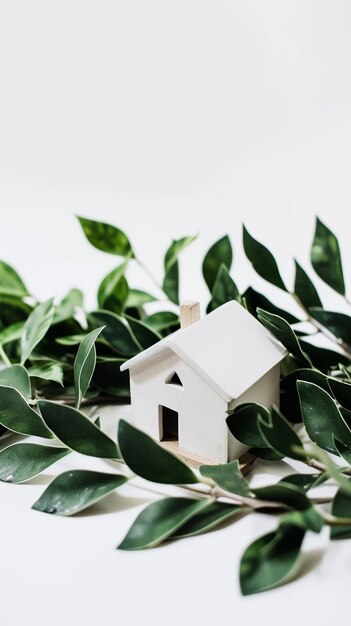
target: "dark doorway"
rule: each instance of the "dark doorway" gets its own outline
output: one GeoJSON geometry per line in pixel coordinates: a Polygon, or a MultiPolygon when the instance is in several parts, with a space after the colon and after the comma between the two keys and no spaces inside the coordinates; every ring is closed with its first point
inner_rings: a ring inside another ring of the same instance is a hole
{"type": "Polygon", "coordinates": [[[165,406],[159,405],[160,429],[161,441],[178,441],[178,412],[175,411],[165,406]]]}

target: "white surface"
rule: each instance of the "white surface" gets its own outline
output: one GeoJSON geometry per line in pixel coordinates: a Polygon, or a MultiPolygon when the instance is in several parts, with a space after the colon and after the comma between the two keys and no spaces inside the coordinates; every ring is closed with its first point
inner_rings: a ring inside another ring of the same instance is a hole
{"type": "MultiPolygon", "coordinates": [[[[138,254],[158,277],[162,277],[162,254],[172,238],[200,231],[199,239],[183,256],[182,298],[197,298],[205,304],[208,296],[201,278],[200,263],[206,249],[218,237],[229,231],[235,246],[234,277],[241,289],[250,283],[293,311],[289,298],[254,275],[241,250],[241,221],[276,253],[286,282],[293,284],[293,254],[306,266],[316,212],[339,234],[346,268],[351,266],[350,226],[351,86],[349,75],[351,44],[349,33],[351,6],[348,0],[259,0],[101,1],[65,0],[60,1],[0,2],[0,241],[1,257],[16,266],[39,298],[62,294],[71,286],[82,285],[92,306],[98,281],[119,261],[88,247],[72,214],[78,213],[115,222],[129,234],[138,254]]],[[[230,623],[295,624],[315,611],[322,626],[346,619],[351,551],[349,542],[334,543],[318,566],[292,585],[264,595],[243,599],[238,594],[237,576],[239,557],[246,544],[275,524],[271,518],[256,516],[212,534],[151,551],[129,554],[113,550],[147,498],[145,491],[133,490],[134,508],[117,496],[112,499],[115,511],[66,519],[54,518],[29,510],[45,485],[1,486],[1,617],[6,626],[76,624],[91,625],[114,620],[128,624],[177,625],[230,623]]],[[[343,307],[341,299],[315,280],[328,306],[343,307]]],[[[153,288],[139,269],[132,268],[129,275],[136,285],[153,288]]],[[[88,467],[87,460],[76,457],[77,467],[88,467]]]]}

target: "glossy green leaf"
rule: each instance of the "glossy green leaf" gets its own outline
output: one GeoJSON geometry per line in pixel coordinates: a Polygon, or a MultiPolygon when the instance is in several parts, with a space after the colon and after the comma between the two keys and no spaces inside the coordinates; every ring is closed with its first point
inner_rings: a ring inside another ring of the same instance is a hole
{"type": "Polygon", "coordinates": [[[115,351],[120,355],[128,357],[134,356],[142,350],[142,348],[125,319],[111,312],[103,311],[95,311],[88,315],[90,320],[96,327],[105,326],[103,331],[101,337],[108,345],[111,349],[115,351]]]}
{"type": "Polygon", "coordinates": [[[343,363],[344,365],[349,363],[349,359],[345,356],[338,352],[312,344],[300,338],[299,342],[304,354],[306,354],[312,362],[314,366],[323,372],[329,373],[333,366],[343,363]]]}
{"type": "Polygon", "coordinates": [[[74,317],[76,313],[77,309],[82,308],[84,299],[83,294],[79,289],[71,289],[64,297],[58,305],[56,306],[54,315],[53,324],[57,324],[74,317]]]}
{"type": "Polygon", "coordinates": [[[129,289],[129,291],[125,306],[126,309],[131,308],[136,308],[141,307],[149,302],[153,302],[157,300],[154,296],[142,290],[136,289],[129,289]]]}
{"type": "Polygon", "coordinates": [[[328,393],[313,383],[298,381],[298,390],[300,398],[301,410],[305,427],[310,439],[323,449],[333,453],[338,454],[334,441],[335,437],[350,448],[351,446],[351,432],[338,409],[334,400],[328,393]]]}
{"type": "Polygon", "coordinates": [[[39,414],[29,407],[25,399],[18,390],[12,387],[0,386],[0,423],[6,428],[17,433],[42,437],[47,438],[53,438],[52,432],[47,428],[39,414]]]}
{"type": "Polygon", "coordinates": [[[288,312],[278,307],[269,300],[263,295],[255,290],[250,286],[244,293],[242,297],[245,301],[248,309],[251,314],[257,317],[257,309],[262,309],[269,312],[279,316],[286,320],[290,324],[294,324],[300,322],[301,320],[295,316],[288,312]]]}
{"type": "Polygon", "coordinates": [[[124,550],[134,550],[154,547],[160,544],[168,538],[189,521],[193,517],[209,506],[210,501],[202,499],[178,498],[169,497],[152,503],[145,509],[139,515],[118,548],[124,550]]]}
{"type": "Polygon", "coordinates": [[[313,283],[299,263],[295,259],[295,277],[294,292],[295,294],[306,309],[308,309],[311,307],[322,307],[322,303],[320,299],[317,291],[313,283]]]}
{"type": "Polygon", "coordinates": [[[122,312],[128,298],[129,288],[125,276],[125,272],[128,266],[128,262],[124,262],[124,263],[115,268],[104,278],[99,287],[97,297],[99,309],[111,310],[119,314],[122,312]]]}
{"type": "Polygon", "coordinates": [[[144,319],[144,323],[158,332],[163,332],[166,328],[173,331],[179,328],[179,316],[174,313],[170,311],[161,311],[155,313],[148,316],[144,319]]]}
{"type": "Polygon", "coordinates": [[[190,468],[175,456],[159,445],[150,437],[141,431],[132,426],[124,420],[120,420],[118,432],[118,441],[121,453],[124,460],[131,470],[143,478],[153,482],[171,484],[189,484],[198,482],[197,478],[190,468]]]}
{"type": "Polygon", "coordinates": [[[0,261],[0,293],[5,295],[9,295],[13,296],[22,297],[29,295],[28,291],[24,283],[14,268],[2,261],[0,261]]]}
{"type": "Polygon", "coordinates": [[[36,346],[44,337],[52,323],[54,314],[54,310],[53,298],[47,301],[38,305],[29,316],[25,323],[21,339],[21,364],[24,364],[29,357],[36,346]]]}
{"type": "Polygon", "coordinates": [[[346,409],[351,410],[351,382],[348,383],[340,381],[329,376],[328,380],[328,384],[332,393],[340,405],[346,409]]]}
{"type": "Polygon", "coordinates": [[[293,423],[298,423],[302,421],[302,417],[300,401],[297,389],[297,381],[301,380],[314,383],[328,392],[330,391],[328,383],[327,377],[319,371],[305,368],[295,370],[282,379],[280,385],[280,407],[283,414],[293,423]]]}
{"type": "Polygon", "coordinates": [[[318,533],[322,530],[324,524],[324,520],[319,511],[312,506],[304,510],[289,511],[283,514],[280,518],[280,526],[287,525],[291,525],[298,526],[305,531],[310,530],[313,532],[318,533]]]}
{"type": "Polygon", "coordinates": [[[0,451],[0,481],[12,483],[20,483],[28,480],[36,476],[48,467],[60,459],[64,457],[71,451],[66,448],[28,443],[17,443],[6,448],[0,451]]]}
{"type": "Polygon", "coordinates": [[[272,589],[281,585],[291,579],[296,571],[298,559],[305,531],[298,526],[294,525],[283,525],[275,531],[269,533],[261,537],[252,543],[245,551],[241,560],[240,567],[240,584],[243,595],[248,595],[272,589]]]}
{"type": "Polygon", "coordinates": [[[312,364],[308,356],[302,351],[299,341],[290,325],[283,318],[258,308],[257,313],[259,321],[286,347],[288,351],[301,361],[304,366],[312,367],[312,364]]]}
{"type": "Polygon", "coordinates": [[[189,246],[196,238],[196,236],[187,236],[178,240],[174,240],[168,249],[165,256],[164,263],[165,273],[162,288],[171,301],[179,305],[179,267],[178,258],[181,252],[189,246]]]}
{"type": "Polygon", "coordinates": [[[61,345],[66,346],[72,346],[80,344],[86,335],[87,334],[78,334],[76,335],[69,335],[57,338],[55,338],[55,342],[61,345]]]}
{"type": "Polygon", "coordinates": [[[112,474],[86,470],[71,470],[63,473],[56,477],[49,485],[42,495],[34,504],[32,508],[41,512],[57,515],[67,516],[75,514],[85,509],[94,504],[125,483],[129,478],[120,474],[112,474]]]}
{"type": "Polygon", "coordinates": [[[47,360],[49,361],[34,361],[32,367],[30,367],[28,371],[30,376],[52,381],[57,383],[63,386],[63,370],[62,365],[58,362],[47,360]]]}
{"type": "Polygon", "coordinates": [[[264,487],[257,488],[253,488],[252,491],[259,500],[269,501],[278,503],[285,507],[295,510],[305,510],[311,507],[311,502],[303,490],[297,486],[290,483],[285,483],[283,480],[275,484],[264,487]]]}
{"type": "Polygon", "coordinates": [[[250,447],[268,447],[262,436],[258,428],[257,421],[257,416],[260,415],[265,419],[269,419],[269,411],[263,406],[256,403],[244,403],[236,407],[230,415],[226,418],[227,425],[230,431],[235,438],[242,443],[250,447]]]}
{"type": "Polygon", "coordinates": [[[142,347],[142,349],[146,349],[151,346],[158,342],[162,337],[160,334],[151,328],[145,323],[139,320],[137,320],[125,314],[124,316],[128,323],[134,336],[138,342],[142,347]]]}
{"type": "Polygon", "coordinates": [[[308,473],[310,474],[295,473],[284,477],[280,482],[291,484],[306,492],[324,482],[329,478],[325,473],[308,473]]]}
{"type": "Polygon", "coordinates": [[[301,456],[296,454],[293,447],[303,448],[303,445],[300,439],[290,424],[278,409],[273,406],[270,411],[268,421],[263,416],[258,416],[258,428],[267,446],[272,448],[277,454],[295,459],[300,460],[301,456]]]}
{"type": "Polygon", "coordinates": [[[234,461],[220,465],[202,465],[199,469],[200,473],[203,477],[212,479],[218,486],[227,491],[244,496],[250,496],[252,493],[249,484],[240,471],[239,462],[235,459],[234,461]]]}
{"type": "Polygon", "coordinates": [[[316,321],[329,331],[336,337],[340,339],[347,344],[351,344],[351,317],[345,314],[336,312],[326,311],[321,308],[313,307],[309,310],[311,314],[316,321]]]}
{"type": "Polygon", "coordinates": [[[346,445],[338,440],[335,436],[334,439],[334,444],[337,451],[341,458],[346,461],[347,464],[351,465],[351,447],[346,445]]]}
{"type": "Polygon", "coordinates": [[[224,265],[228,272],[228,274],[231,268],[233,257],[233,252],[230,240],[227,234],[213,244],[204,257],[202,268],[203,276],[210,291],[213,295],[213,288],[221,266],[224,265]]]}
{"type": "Polygon", "coordinates": [[[208,313],[214,310],[227,302],[234,300],[241,302],[239,291],[235,283],[229,274],[227,267],[223,264],[221,264],[213,286],[212,294],[212,298],[207,308],[208,313]]]}
{"type": "Polygon", "coordinates": [[[124,232],[112,225],[77,216],[86,237],[91,244],[98,249],[104,252],[130,258],[134,256],[131,244],[124,232]]]}
{"type": "Polygon", "coordinates": [[[259,275],[270,283],[285,291],[287,291],[286,287],[280,275],[278,267],[274,257],[270,251],[263,245],[252,237],[245,227],[243,225],[243,240],[244,250],[247,257],[252,264],[254,269],[259,275]]]}
{"type": "Polygon", "coordinates": [[[0,385],[17,389],[23,397],[27,400],[31,397],[31,388],[30,381],[27,370],[22,365],[16,364],[0,370],[0,385]]]}
{"type": "Polygon", "coordinates": [[[21,321],[5,327],[0,331],[0,345],[5,345],[12,342],[12,341],[16,341],[21,338],[25,322],[21,321]]]}
{"type": "Polygon", "coordinates": [[[320,278],[329,286],[342,295],[345,295],[345,287],[343,273],[340,250],[337,238],[321,220],[317,217],[316,224],[316,228],[311,250],[311,262],[314,269],[320,278]]]}
{"type": "Polygon", "coordinates": [[[76,400],[76,407],[79,408],[82,400],[89,386],[95,368],[96,356],[95,341],[104,328],[103,326],[92,331],[87,335],[84,338],[80,344],[78,349],[74,364],[74,380],[76,400]]]}
{"type": "Polygon", "coordinates": [[[204,509],[195,515],[175,532],[171,535],[171,539],[177,539],[195,536],[212,530],[223,523],[236,517],[238,517],[247,511],[240,506],[217,501],[211,503],[204,509]]]}
{"type": "Polygon", "coordinates": [[[115,443],[82,413],[72,407],[45,400],[40,400],[38,404],[45,423],[61,442],[73,450],[86,455],[104,458],[113,459],[119,458],[119,452],[115,443]]]}
{"type": "Polygon", "coordinates": [[[128,399],[130,395],[129,378],[129,371],[120,372],[120,368],[125,359],[107,359],[102,361],[98,361],[96,365],[94,374],[92,379],[95,386],[97,386],[100,390],[109,395],[116,397],[128,399]]]}
{"type": "MultiPolygon", "coordinates": [[[[351,519],[351,497],[350,493],[345,493],[342,488],[337,491],[332,504],[331,512],[334,517],[340,518],[351,519]]],[[[351,524],[347,524],[345,521],[345,525],[338,525],[332,526],[330,532],[330,536],[332,540],[345,539],[351,538],[351,524]]]]}

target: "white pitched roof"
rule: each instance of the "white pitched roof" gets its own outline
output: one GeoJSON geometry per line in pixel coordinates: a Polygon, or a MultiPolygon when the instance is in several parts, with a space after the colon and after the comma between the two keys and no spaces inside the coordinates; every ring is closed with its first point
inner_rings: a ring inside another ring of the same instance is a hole
{"type": "Polygon", "coordinates": [[[230,301],[204,317],[200,321],[185,329],[179,330],[165,338],[123,364],[120,370],[133,369],[142,365],[146,368],[148,359],[162,358],[162,353],[171,350],[176,354],[217,392],[228,402],[237,398],[284,358],[288,351],[270,334],[268,330],[240,305],[234,301],[230,301]]]}

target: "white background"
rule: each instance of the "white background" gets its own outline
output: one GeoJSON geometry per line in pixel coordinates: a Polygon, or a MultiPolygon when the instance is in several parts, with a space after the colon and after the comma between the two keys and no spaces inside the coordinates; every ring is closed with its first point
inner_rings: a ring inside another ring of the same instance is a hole
{"type": "MultiPolygon", "coordinates": [[[[71,286],[82,286],[92,307],[98,282],[119,260],[94,250],[85,242],[73,214],[77,213],[113,223],[127,231],[138,254],[161,280],[162,257],[172,238],[199,232],[199,239],[183,256],[182,298],[197,297],[204,303],[207,297],[200,270],[202,255],[215,239],[229,231],[235,247],[234,276],[241,290],[250,283],[271,294],[277,303],[288,305],[282,294],[253,275],[241,249],[241,223],[275,252],[287,283],[293,282],[293,255],[307,264],[316,213],[339,235],[350,286],[351,119],[350,40],[351,4],[346,0],[178,0],[52,1],[0,0],[0,257],[16,266],[38,298],[61,295],[71,286]]],[[[56,519],[30,511],[30,505],[43,489],[43,483],[17,487],[2,485],[1,614],[5,625],[96,623],[103,620],[150,624],[215,624],[222,622],[297,623],[313,608],[320,624],[332,623],[345,612],[351,556],[347,543],[333,545],[317,567],[289,587],[247,599],[240,598],[237,581],[239,555],[248,542],[274,524],[272,520],[256,517],[207,536],[134,555],[113,550],[148,495],[137,489],[133,508],[116,496],[92,514],[73,519],[56,519]]],[[[343,303],[326,288],[320,290],[329,307],[343,307],[343,303]]],[[[131,277],[138,287],[153,288],[138,269],[132,269],[131,277]]],[[[77,467],[88,463],[77,456],[77,467]]]]}

